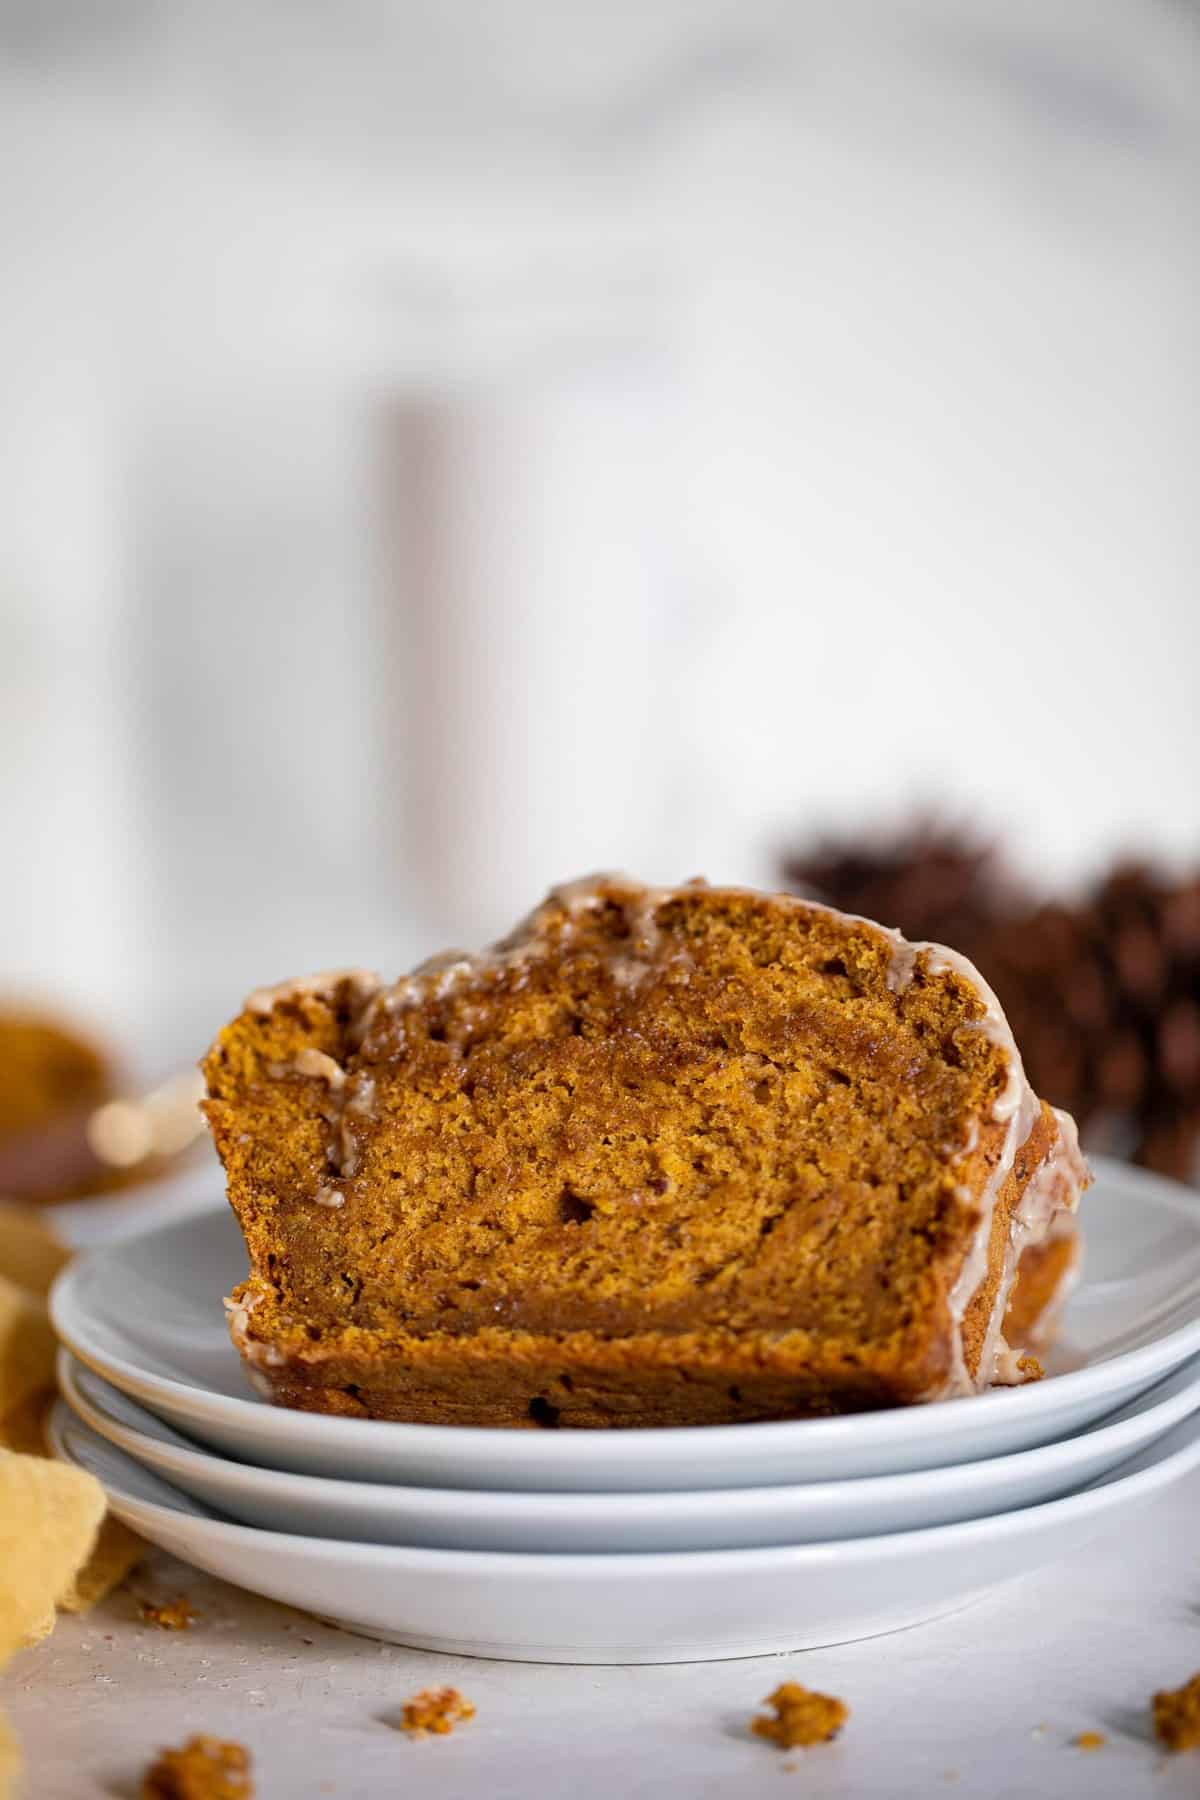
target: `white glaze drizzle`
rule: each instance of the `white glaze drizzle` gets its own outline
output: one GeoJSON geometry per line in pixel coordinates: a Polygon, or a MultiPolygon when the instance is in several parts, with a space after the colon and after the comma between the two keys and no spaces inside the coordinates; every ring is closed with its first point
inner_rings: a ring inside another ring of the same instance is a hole
{"type": "Polygon", "coordinates": [[[995,1382],[1013,1386],[1024,1377],[1015,1373],[1016,1361],[1003,1335],[1003,1325],[1016,1277],[1020,1257],[1025,1249],[1041,1240],[1059,1206],[1057,1187],[1046,1183],[1044,1177],[1048,1163],[1043,1163],[1030,1177],[1010,1218],[1001,1273],[977,1364],[975,1389],[995,1382]]]}
{"type": "Polygon", "coordinates": [[[264,1297],[260,1292],[237,1298],[227,1295],[223,1300],[223,1306],[228,1318],[229,1330],[239,1342],[247,1336],[251,1313],[262,1301],[264,1297]]]}
{"type": "Polygon", "coordinates": [[[286,1356],[277,1345],[267,1343],[250,1335],[250,1317],[257,1307],[262,1304],[266,1296],[260,1291],[237,1298],[228,1295],[223,1301],[230,1338],[246,1366],[250,1382],[258,1393],[270,1399],[274,1387],[261,1371],[263,1365],[278,1366],[286,1362],[286,1356]]]}
{"type": "Polygon", "coordinates": [[[269,1064],[269,1072],[277,1079],[292,1073],[325,1081],[333,1092],[340,1091],[346,1080],[346,1071],[332,1056],[311,1046],[304,1046],[290,1062],[269,1064]]]}
{"type": "Polygon", "coordinates": [[[655,920],[658,908],[682,890],[667,888],[648,888],[626,876],[596,875],[555,887],[543,902],[500,941],[478,952],[449,951],[429,958],[413,972],[369,997],[358,1031],[364,1038],[381,1016],[393,1018],[430,1001],[445,1002],[490,973],[516,972],[550,954],[557,940],[546,927],[561,921],[568,941],[580,921],[606,904],[610,889],[628,905],[629,936],[608,962],[617,985],[631,988],[647,977],[655,966],[662,939],[655,920]]]}
{"type": "Polygon", "coordinates": [[[328,971],[288,980],[254,990],[244,1001],[244,1010],[262,1016],[268,1015],[277,1005],[308,998],[330,999],[341,984],[349,984],[356,999],[361,1003],[378,991],[381,985],[379,974],[360,968],[328,971]]]}
{"type": "Polygon", "coordinates": [[[895,940],[886,979],[889,990],[894,993],[902,993],[909,985],[913,975],[920,946],[903,938],[900,933],[891,928],[879,927],[895,940]]]}
{"type": "MultiPolygon", "coordinates": [[[[545,900],[506,936],[480,952],[449,951],[430,958],[410,974],[368,996],[358,1028],[359,1037],[365,1037],[380,1016],[394,1017],[431,1000],[446,1001],[489,972],[516,971],[550,954],[558,941],[546,927],[561,921],[568,939],[578,923],[613,899],[624,905],[630,933],[608,957],[608,966],[618,987],[633,989],[662,964],[664,936],[657,922],[658,909],[700,887],[719,898],[726,896],[780,904],[799,914],[817,913],[861,926],[882,941],[889,954],[887,983],[894,993],[908,984],[918,951],[936,947],[910,944],[898,931],[793,894],[764,894],[742,886],[711,888],[700,879],[680,887],[647,886],[622,873],[599,873],[551,888],[545,900]]],[[[674,951],[669,961],[683,970],[690,960],[682,946],[674,951]]]]}
{"type": "MultiPolygon", "coordinates": [[[[350,1072],[332,1056],[314,1046],[303,1046],[289,1062],[267,1064],[269,1074],[277,1080],[292,1074],[325,1082],[330,1091],[330,1105],[323,1115],[333,1130],[326,1157],[333,1173],[349,1178],[357,1173],[361,1156],[351,1118],[370,1117],[375,1095],[374,1079],[367,1070],[350,1072]]],[[[383,988],[379,976],[369,970],[354,968],[313,974],[256,990],[244,1001],[245,1010],[261,1016],[288,1002],[306,998],[332,999],[340,987],[347,985],[358,1010],[348,1029],[352,1045],[360,1033],[361,1022],[383,988]]],[[[316,1204],[335,1210],[345,1205],[345,1193],[324,1184],[312,1196],[316,1204]]]]}
{"type": "Polygon", "coordinates": [[[229,1333],[234,1346],[247,1366],[250,1381],[257,1391],[267,1397],[271,1397],[272,1387],[260,1370],[262,1364],[283,1359],[274,1346],[269,1346],[260,1340],[251,1337],[249,1327],[250,1316],[266,1297],[261,1291],[237,1298],[227,1295],[223,1301],[229,1333]]]}
{"type": "MultiPolygon", "coordinates": [[[[951,1373],[939,1398],[979,1391],[993,1380],[1002,1324],[1013,1277],[1003,1271],[974,1375],[966,1368],[963,1325],[967,1309],[988,1273],[993,1220],[1000,1193],[1040,1113],[1040,1105],[1026,1077],[1018,1048],[995,993],[966,957],[944,946],[925,944],[913,947],[920,952],[926,977],[952,972],[965,982],[984,1005],[983,1017],[970,1022],[970,1028],[985,1036],[1003,1052],[1006,1060],[1006,1084],[993,1103],[991,1119],[1007,1126],[1000,1155],[990,1170],[978,1197],[965,1188],[958,1191],[966,1204],[978,1206],[979,1218],[970,1247],[948,1298],[956,1334],[951,1373]]],[[[917,960],[914,956],[909,978],[916,972],[917,960]]]]}
{"type": "Polygon", "coordinates": [[[238,1299],[228,1295],[223,1301],[231,1340],[244,1364],[249,1382],[259,1395],[269,1400],[274,1398],[276,1386],[265,1370],[281,1368],[289,1362],[289,1355],[279,1344],[252,1337],[249,1328],[250,1315],[267,1297],[260,1290],[238,1299]]]}
{"type": "Polygon", "coordinates": [[[370,1118],[373,1114],[376,1096],[376,1086],[374,1077],[368,1070],[358,1070],[350,1076],[343,1103],[343,1112],[370,1118]]]}
{"type": "Polygon", "coordinates": [[[993,1363],[992,1386],[1016,1386],[1023,1385],[1027,1378],[1027,1371],[1022,1365],[1028,1353],[1022,1349],[1009,1347],[1002,1339],[994,1354],[993,1363]]]}

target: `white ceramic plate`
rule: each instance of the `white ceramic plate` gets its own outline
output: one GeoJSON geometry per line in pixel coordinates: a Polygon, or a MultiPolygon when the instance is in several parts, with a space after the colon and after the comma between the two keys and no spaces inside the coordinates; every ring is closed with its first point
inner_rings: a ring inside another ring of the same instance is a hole
{"type": "Polygon", "coordinates": [[[812,1485],[664,1493],[496,1493],[365,1484],[256,1468],[205,1453],[63,1352],[59,1356],[59,1383],[69,1407],[98,1434],[187,1494],[244,1523],[275,1530],[350,1541],[476,1551],[596,1553],[731,1549],[815,1542],[930,1527],[1046,1502],[1111,1472],[1200,1407],[1200,1358],[1194,1360],[1102,1425],[1032,1451],[937,1470],[812,1485]]]}
{"type": "Polygon", "coordinates": [[[1097,1184],[1085,1198],[1086,1274],[1067,1311],[1062,1366],[1074,1365],[1037,1384],[944,1403],[831,1419],[663,1430],[564,1431],[494,1430],[349,1419],[275,1408],[251,1395],[227,1336],[220,1301],[245,1272],[245,1255],[238,1228],[227,1208],[169,1224],[80,1258],[61,1275],[50,1300],[56,1330],[78,1358],[185,1433],[244,1461],[299,1472],[420,1486],[577,1491],[720,1488],[834,1480],[965,1462],[1047,1443],[1111,1413],[1200,1351],[1200,1193],[1097,1158],[1097,1184]]]}
{"type": "Polygon", "coordinates": [[[793,1547],[630,1555],[523,1555],[369,1545],[268,1532],[226,1522],[182,1496],[77,1420],[60,1400],[51,1421],[51,1440],[57,1455],[92,1472],[104,1485],[115,1513],[146,1538],[217,1576],[361,1631],[432,1651],[530,1661],[613,1663],[691,1661],[798,1650],[885,1633],[955,1610],[989,1588],[1071,1553],[1099,1530],[1136,1510],[1148,1495],[1200,1463],[1200,1414],[1182,1423],[1120,1473],[1087,1490],[1041,1506],[930,1530],[793,1547]]]}

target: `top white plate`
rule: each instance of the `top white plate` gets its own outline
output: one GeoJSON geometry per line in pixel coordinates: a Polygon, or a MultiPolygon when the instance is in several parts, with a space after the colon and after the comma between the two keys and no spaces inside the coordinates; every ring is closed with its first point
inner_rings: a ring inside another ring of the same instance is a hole
{"type": "Polygon", "coordinates": [[[1068,1308],[1061,1351],[1043,1383],[950,1402],[829,1419],[661,1430],[564,1431],[496,1430],[350,1419],[275,1408],[251,1395],[226,1332],[221,1299],[245,1274],[245,1253],[237,1226],[226,1207],[155,1229],[79,1259],[61,1275],[50,1300],[55,1328],[78,1358],[180,1430],[247,1463],[365,1481],[482,1489],[564,1491],[669,1490],[824,1481],[943,1466],[1041,1445],[1114,1411],[1200,1350],[1200,1194],[1098,1158],[1096,1185],[1084,1199],[1087,1271],[1068,1308]]]}

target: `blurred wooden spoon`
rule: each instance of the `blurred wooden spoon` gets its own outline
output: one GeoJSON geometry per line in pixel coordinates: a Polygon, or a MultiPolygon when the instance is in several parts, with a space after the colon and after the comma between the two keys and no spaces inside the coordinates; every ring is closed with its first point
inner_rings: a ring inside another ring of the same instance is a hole
{"type": "Polygon", "coordinates": [[[0,1138],[0,1197],[44,1204],[79,1198],[163,1173],[186,1152],[206,1128],[198,1104],[203,1094],[203,1080],[197,1070],[179,1073],[143,1096],[109,1100],[102,1105],[66,1111],[34,1129],[0,1138]]]}

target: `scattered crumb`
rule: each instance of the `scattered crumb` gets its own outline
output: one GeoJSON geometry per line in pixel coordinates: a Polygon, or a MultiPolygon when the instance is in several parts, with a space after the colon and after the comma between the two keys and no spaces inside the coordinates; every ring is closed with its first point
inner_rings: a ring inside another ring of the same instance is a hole
{"type": "Polygon", "coordinates": [[[849,1708],[839,1699],[814,1692],[794,1682],[784,1682],[763,1702],[774,1710],[776,1716],[756,1715],[751,1722],[751,1733],[773,1742],[782,1750],[809,1746],[835,1738],[849,1715],[849,1708]]]}
{"type": "Polygon", "coordinates": [[[144,1775],[140,1800],[253,1800],[249,1753],[238,1743],[222,1741],[206,1734],[191,1737],[181,1748],[163,1750],[144,1775]]]}
{"type": "Polygon", "coordinates": [[[1031,1732],[1031,1737],[1035,1739],[1043,1738],[1047,1733],[1049,1729],[1048,1725],[1043,1722],[1034,1727],[1031,1732]]]}
{"type": "Polygon", "coordinates": [[[1088,1730],[1077,1735],[1073,1741],[1073,1746],[1082,1752],[1094,1752],[1104,1747],[1108,1740],[1106,1734],[1093,1730],[1088,1730]]]}
{"type": "Polygon", "coordinates": [[[1017,1367],[1024,1383],[1043,1380],[1045,1372],[1042,1364],[1036,1356],[1026,1353],[1018,1358],[1017,1367]]]}
{"type": "Polygon", "coordinates": [[[179,1631],[188,1629],[196,1622],[197,1616],[185,1596],[179,1596],[175,1600],[159,1604],[143,1600],[140,1604],[140,1615],[143,1621],[165,1630],[179,1631]]]}
{"type": "Polygon", "coordinates": [[[1170,1750],[1179,1752],[1200,1747],[1200,1671],[1178,1690],[1162,1690],[1153,1695],[1153,1720],[1155,1733],[1159,1741],[1170,1750]]]}
{"type": "Polygon", "coordinates": [[[446,1735],[453,1731],[455,1725],[469,1720],[475,1716],[476,1708],[453,1687],[423,1691],[404,1704],[399,1728],[411,1736],[446,1735]]]}
{"type": "Polygon", "coordinates": [[[799,1766],[795,1760],[790,1760],[779,1765],[781,1772],[790,1773],[796,1772],[799,1766]]]}

